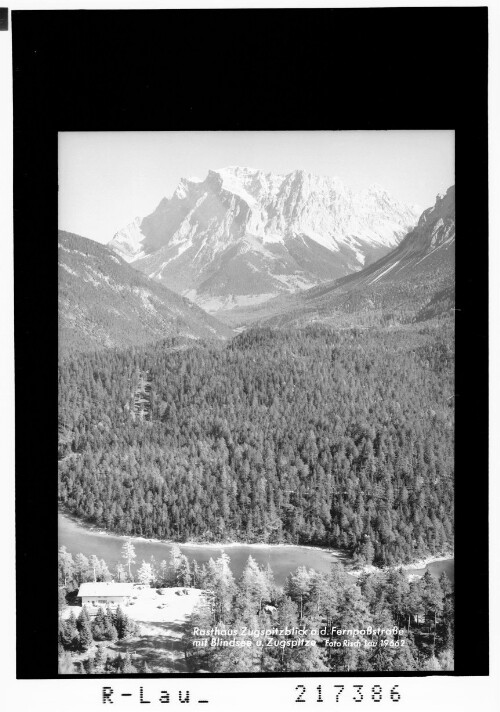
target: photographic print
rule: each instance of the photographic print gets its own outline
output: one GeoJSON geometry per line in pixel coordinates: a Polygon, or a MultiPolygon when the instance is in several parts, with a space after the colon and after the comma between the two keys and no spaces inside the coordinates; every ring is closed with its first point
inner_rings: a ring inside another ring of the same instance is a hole
{"type": "Polygon", "coordinates": [[[47,582],[58,595],[58,662],[60,675],[174,674],[421,673],[454,671],[455,337],[455,133],[449,130],[358,131],[63,131],[59,132],[58,337],[58,581],[47,582]]]}

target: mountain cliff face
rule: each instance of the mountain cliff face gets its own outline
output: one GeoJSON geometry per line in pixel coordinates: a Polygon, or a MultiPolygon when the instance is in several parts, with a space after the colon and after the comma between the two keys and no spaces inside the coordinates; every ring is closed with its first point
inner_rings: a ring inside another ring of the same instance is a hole
{"type": "Polygon", "coordinates": [[[135,270],[105,246],[83,237],[59,230],[59,343],[61,353],[69,349],[88,350],[116,346],[121,347],[143,344],[172,336],[191,338],[226,338],[233,334],[230,330],[191,302],[150,279],[135,270]]]}
{"type": "Polygon", "coordinates": [[[164,198],[153,213],[143,219],[139,218],[115,235],[109,246],[122,257],[151,278],[188,297],[211,312],[262,303],[280,294],[307,289],[322,282],[353,273],[390,251],[416,223],[420,211],[416,207],[397,203],[378,185],[360,193],[354,193],[337,178],[319,177],[299,170],[283,176],[246,168],[231,167],[209,172],[205,180],[182,179],[171,199],[164,198]]]}
{"type": "Polygon", "coordinates": [[[423,212],[416,227],[404,238],[395,250],[358,274],[338,282],[344,285],[369,286],[382,282],[404,281],[416,277],[420,274],[429,276],[438,270],[444,274],[454,273],[455,255],[455,187],[451,186],[445,195],[438,195],[434,206],[423,212]]]}
{"type": "Polygon", "coordinates": [[[361,316],[364,323],[370,324],[378,319],[386,320],[392,318],[404,322],[425,320],[441,314],[451,314],[454,304],[455,260],[455,189],[453,185],[444,195],[438,195],[434,206],[423,212],[416,227],[410,231],[393,251],[357,273],[311,289],[301,294],[268,303],[268,314],[254,316],[262,321],[269,317],[271,324],[303,324],[312,321],[333,321],[353,324],[353,315],[361,316]]]}

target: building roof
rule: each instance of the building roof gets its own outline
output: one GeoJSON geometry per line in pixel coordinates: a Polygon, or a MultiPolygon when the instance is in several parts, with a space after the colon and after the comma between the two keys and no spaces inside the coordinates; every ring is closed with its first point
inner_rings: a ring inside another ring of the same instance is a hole
{"type": "Polygon", "coordinates": [[[94,596],[98,597],[115,596],[130,596],[133,592],[133,583],[99,582],[87,582],[81,584],[79,589],[78,596],[94,596]]]}

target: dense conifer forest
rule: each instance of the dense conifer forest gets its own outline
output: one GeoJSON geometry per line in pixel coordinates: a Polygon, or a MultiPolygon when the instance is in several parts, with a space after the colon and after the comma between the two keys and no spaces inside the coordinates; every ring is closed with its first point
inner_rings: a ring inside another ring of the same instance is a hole
{"type": "Polygon", "coordinates": [[[451,549],[453,541],[453,397],[454,351],[452,323],[443,322],[437,328],[431,323],[384,330],[367,328],[336,330],[314,325],[301,330],[277,331],[266,328],[246,331],[227,345],[169,339],[151,347],[81,354],[61,359],[59,370],[59,495],[61,504],[79,517],[117,533],[174,540],[234,541],[325,545],[347,549],[359,563],[391,565],[451,549]]]}

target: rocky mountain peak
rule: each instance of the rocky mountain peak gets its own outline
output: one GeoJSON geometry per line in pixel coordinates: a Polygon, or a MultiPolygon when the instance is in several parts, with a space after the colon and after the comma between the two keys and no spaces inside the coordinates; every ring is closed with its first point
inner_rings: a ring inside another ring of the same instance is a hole
{"type": "Polygon", "coordinates": [[[229,166],[209,171],[204,179],[181,179],[171,199],[164,198],[152,214],[116,233],[109,246],[135,267],[212,311],[266,300],[278,294],[308,288],[323,281],[355,272],[393,248],[416,223],[420,213],[414,207],[394,200],[380,185],[356,194],[338,178],[313,174],[303,169],[281,174],[240,166],[229,166]]]}

